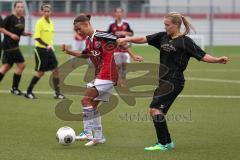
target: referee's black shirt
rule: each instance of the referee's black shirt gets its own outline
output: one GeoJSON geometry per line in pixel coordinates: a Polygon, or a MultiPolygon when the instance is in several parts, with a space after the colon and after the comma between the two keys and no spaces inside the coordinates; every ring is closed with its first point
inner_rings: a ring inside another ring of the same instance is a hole
{"type": "MultiPolygon", "coordinates": [[[[19,36],[19,37],[23,34],[25,27],[25,21],[24,17],[17,18],[15,15],[11,15],[9,16],[8,16],[4,19],[2,24],[1,25],[2,28],[4,28],[10,32],[15,34],[19,36]]],[[[14,40],[10,37],[8,35],[4,35],[3,44],[3,48],[4,50],[11,49],[18,47],[19,47],[19,40],[14,40]]]]}
{"type": "Polygon", "coordinates": [[[160,50],[160,59],[159,78],[162,79],[172,81],[184,82],[185,81],[184,77],[183,72],[186,68],[188,64],[190,57],[193,57],[197,59],[197,60],[201,60],[204,56],[206,54],[200,47],[196,45],[192,39],[184,35],[173,39],[165,32],[160,32],[158,33],[146,36],[149,45],[151,45],[155,47],[160,50]]]}

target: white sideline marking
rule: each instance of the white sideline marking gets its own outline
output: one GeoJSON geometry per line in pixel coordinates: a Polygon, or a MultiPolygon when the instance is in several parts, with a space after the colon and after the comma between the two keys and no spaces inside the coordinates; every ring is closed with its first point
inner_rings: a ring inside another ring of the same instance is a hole
{"type": "MultiPolygon", "coordinates": [[[[180,95],[177,97],[184,98],[214,98],[218,99],[216,98],[225,99],[223,98],[228,99],[240,99],[240,96],[236,95],[180,95]]],[[[36,91],[33,93],[37,94],[48,95],[52,95],[53,93],[53,91],[36,91]]],[[[8,90],[0,90],[0,93],[6,94],[10,94],[10,91],[8,90]]],[[[117,95],[115,96],[119,95],[117,93],[113,93],[113,95],[117,95]]],[[[133,94],[123,94],[126,95],[130,96],[133,94]]],[[[145,95],[149,97],[149,96],[153,96],[151,95],[145,95]]],[[[68,95],[72,95],[70,94],[65,94],[68,95]]]]}
{"type": "Polygon", "coordinates": [[[238,80],[229,80],[219,79],[205,78],[200,78],[190,77],[186,77],[186,80],[201,81],[209,82],[213,82],[228,83],[233,83],[240,84],[240,81],[238,80]]]}
{"type": "MultiPolygon", "coordinates": [[[[191,73],[198,72],[208,72],[212,73],[210,72],[221,73],[239,73],[240,71],[240,69],[186,69],[185,73],[186,72],[193,72],[191,73]]],[[[28,74],[32,75],[36,73],[35,72],[33,69],[27,68],[25,69],[23,74],[27,74],[30,75],[28,74]]],[[[82,73],[76,72],[77,69],[74,69],[73,73],[71,73],[68,75],[74,76],[85,75],[85,73],[82,73]]],[[[78,69],[82,69],[86,70],[86,65],[85,67],[84,65],[85,68],[81,67],[83,68],[78,68],[78,69]]],[[[9,73],[14,73],[14,70],[10,70],[9,73]]],[[[51,74],[51,72],[47,72],[46,74],[51,74]]],[[[71,70],[70,68],[69,70],[71,70]]]]}
{"type": "Polygon", "coordinates": [[[231,72],[232,73],[236,73],[240,72],[240,69],[186,69],[185,73],[186,72],[214,72],[223,73],[227,73],[231,72]]]}
{"type": "Polygon", "coordinates": [[[240,99],[240,96],[235,95],[229,96],[231,95],[180,95],[177,97],[186,98],[216,98],[225,99],[223,98],[228,99],[240,99]]]}

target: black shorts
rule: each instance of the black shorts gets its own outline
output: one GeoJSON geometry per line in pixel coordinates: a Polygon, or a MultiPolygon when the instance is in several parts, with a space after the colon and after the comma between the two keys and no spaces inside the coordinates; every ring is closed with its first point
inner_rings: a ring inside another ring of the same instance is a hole
{"type": "MultiPolygon", "coordinates": [[[[1,39],[0,39],[0,59],[2,58],[2,43],[1,43],[1,39]]],[[[1,37],[0,37],[1,38],[1,37]]]]}
{"type": "Polygon", "coordinates": [[[0,48],[0,59],[2,59],[2,50],[0,48]]]}
{"type": "Polygon", "coordinates": [[[37,71],[41,71],[45,72],[46,71],[50,71],[56,68],[57,68],[58,64],[58,62],[54,53],[52,50],[47,50],[46,48],[42,48],[36,47],[34,50],[35,56],[35,60],[36,64],[35,69],[37,71]]]}
{"type": "Polygon", "coordinates": [[[3,52],[2,63],[4,64],[8,64],[12,66],[14,63],[21,63],[25,62],[24,58],[20,50],[21,49],[15,49],[17,50],[5,51],[3,52]]]}
{"type": "Polygon", "coordinates": [[[165,114],[167,113],[170,107],[179,94],[180,94],[184,87],[184,83],[173,82],[161,81],[159,84],[158,88],[155,89],[154,95],[152,101],[150,105],[150,108],[154,108],[159,109],[165,114]]]}

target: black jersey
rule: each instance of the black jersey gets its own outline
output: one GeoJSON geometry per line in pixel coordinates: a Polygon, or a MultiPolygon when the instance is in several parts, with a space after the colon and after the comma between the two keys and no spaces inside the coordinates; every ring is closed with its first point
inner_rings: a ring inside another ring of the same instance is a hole
{"type": "MultiPolygon", "coordinates": [[[[14,15],[9,15],[11,16],[8,16],[4,19],[2,25],[1,23],[1,27],[6,29],[8,31],[19,36],[19,37],[23,34],[25,27],[25,21],[24,17],[21,17],[19,18],[14,15]]],[[[15,48],[19,46],[19,40],[14,40],[10,37],[8,35],[4,35],[3,44],[3,49],[5,50],[15,48]]]]}
{"type": "MultiPolygon", "coordinates": [[[[0,28],[2,26],[3,20],[1,16],[0,17],[0,28]]],[[[2,39],[1,35],[1,31],[0,34],[0,49],[1,47],[1,42],[2,39]]]]}
{"type": "Polygon", "coordinates": [[[162,79],[172,81],[178,81],[183,82],[185,81],[183,73],[187,66],[189,61],[190,57],[195,57],[198,61],[202,59],[206,53],[198,46],[195,43],[192,39],[184,35],[173,39],[165,32],[160,32],[155,34],[146,36],[149,45],[151,45],[155,47],[160,50],[160,59],[159,78],[162,79]]]}

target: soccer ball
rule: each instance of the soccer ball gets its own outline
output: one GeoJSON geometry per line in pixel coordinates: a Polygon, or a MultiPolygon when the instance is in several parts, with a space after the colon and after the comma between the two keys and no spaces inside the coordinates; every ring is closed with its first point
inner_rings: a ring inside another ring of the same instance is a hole
{"type": "Polygon", "coordinates": [[[65,126],[60,128],[59,128],[56,134],[56,138],[58,143],[66,146],[69,145],[73,144],[75,142],[76,136],[75,132],[71,127],[65,126]]]}

